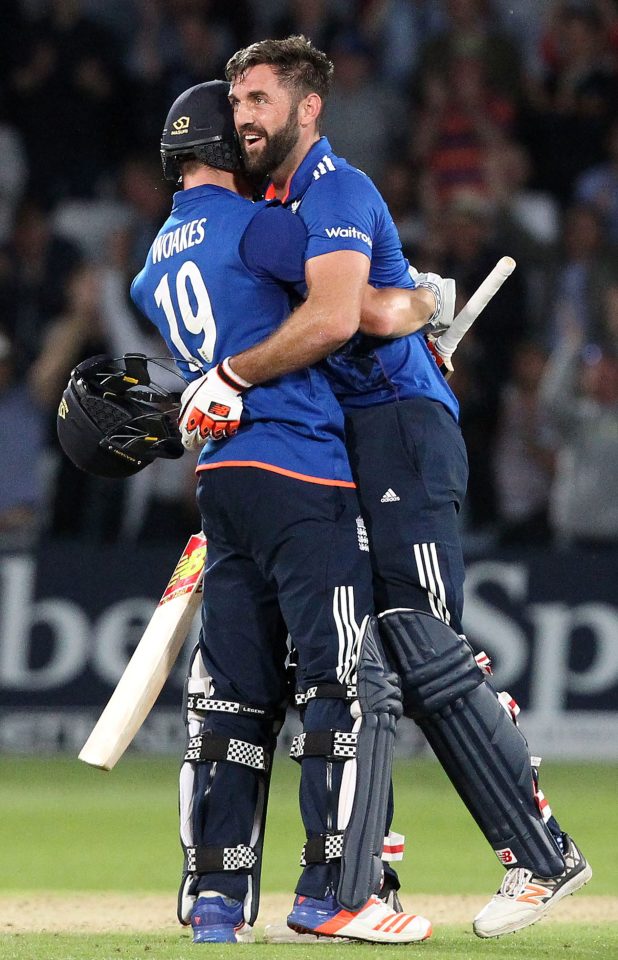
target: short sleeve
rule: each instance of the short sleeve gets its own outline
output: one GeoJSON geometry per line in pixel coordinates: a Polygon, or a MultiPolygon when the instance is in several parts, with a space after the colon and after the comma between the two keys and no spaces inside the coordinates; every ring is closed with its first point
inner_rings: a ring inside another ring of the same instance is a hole
{"type": "Polygon", "coordinates": [[[299,217],[280,205],[269,205],[261,208],[251,220],[241,240],[240,254],[247,268],[257,276],[272,279],[282,283],[296,284],[304,282],[304,255],[307,237],[305,225],[299,217]]]}
{"type": "Polygon", "coordinates": [[[327,253],[345,250],[353,250],[363,253],[371,260],[374,236],[376,235],[380,214],[377,191],[370,180],[361,173],[341,170],[327,173],[311,185],[298,209],[307,227],[306,261],[327,253]]]}

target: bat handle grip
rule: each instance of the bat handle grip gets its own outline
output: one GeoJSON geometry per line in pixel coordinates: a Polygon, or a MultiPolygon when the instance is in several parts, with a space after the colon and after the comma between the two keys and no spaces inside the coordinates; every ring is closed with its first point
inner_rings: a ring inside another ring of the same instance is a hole
{"type": "Polygon", "coordinates": [[[438,367],[446,380],[450,379],[454,371],[454,369],[450,359],[445,358],[440,352],[437,345],[438,341],[434,338],[428,337],[426,339],[427,346],[438,367]]]}

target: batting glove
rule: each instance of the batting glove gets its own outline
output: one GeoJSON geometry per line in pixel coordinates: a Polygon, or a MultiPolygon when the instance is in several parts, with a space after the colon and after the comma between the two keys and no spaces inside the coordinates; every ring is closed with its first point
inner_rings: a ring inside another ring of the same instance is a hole
{"type": "Polygon", "coordinates": [[[204,446],[208,439],[219,440],[233,436],[238,432],[243,406],[241,394],[252,385],[239,377],[231,370],[228,357],[200,378],[189,384],[182,394],[179,425],[183,446],[190,451],[204,446]]]}
{"type": "Polygon", "coordinates": [[[436,337],[445,332],[450,326],[454,318],[456,297],[456,284],[454,279],[444,278],[434,273],[420,273],[410,266],[409,273],[414,281],[416,287],[424,287],[429,289],[433,292],[436,299],[436,307],[428,322],[428,328],[426,332],[436,337]]]}

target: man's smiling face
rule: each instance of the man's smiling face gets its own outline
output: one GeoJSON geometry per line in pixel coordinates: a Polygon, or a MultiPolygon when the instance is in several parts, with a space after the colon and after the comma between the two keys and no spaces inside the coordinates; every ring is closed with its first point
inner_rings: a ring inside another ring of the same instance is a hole
{"type": "Polygon", "coordinates": [[[300,132],[298,116],[298,100],[293,97],[289,87],[281,82],[270,65],[257,65],[235,80],[231,86],[229,99],[233,109],[236,127],[247,174],[258,183],[283,164],[298,143],[300,132]]]}

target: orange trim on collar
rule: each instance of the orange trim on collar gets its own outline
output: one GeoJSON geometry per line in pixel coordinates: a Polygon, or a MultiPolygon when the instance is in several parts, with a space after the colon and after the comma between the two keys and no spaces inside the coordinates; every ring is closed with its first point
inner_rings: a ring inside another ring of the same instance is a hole
{"type": "Polygon", "coordinates": [[[313,477],[268,464],[257,461],[225,461],[211,464],[205,464],[197,466],[196,473],[209,470],[226,467],[244,467],[257,468],[276,473],[307,482],[330,486],[337,486],[356,489],[356,484],[352,481],[346,481],[313,477]]]}
{"type": "MultiPolygon", "coordinates": [[[[270,183],[267,188],[265,195],[265,200],[269,201],[277,199],[276,192],[274,185],[270,183]]],[[[289,197],[290,186],[289,185],[285,195],[280,202],[283,204],[286,203],[289,197]]]]}

